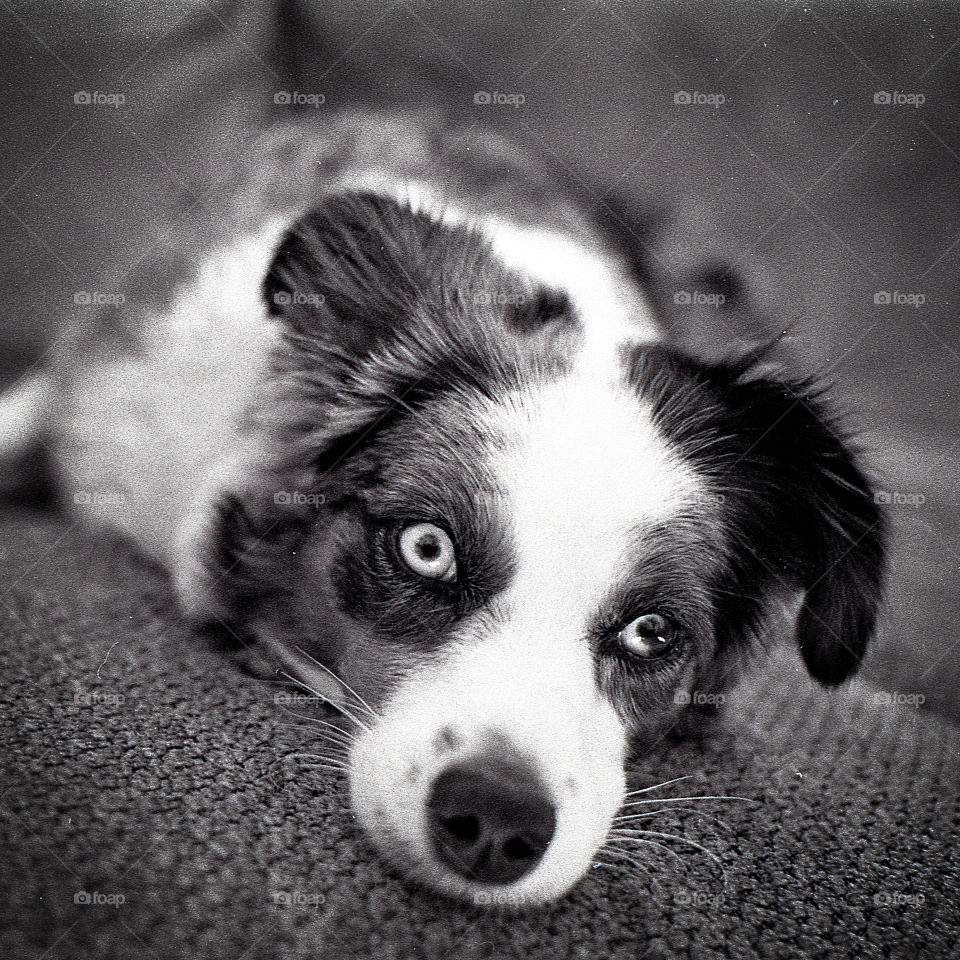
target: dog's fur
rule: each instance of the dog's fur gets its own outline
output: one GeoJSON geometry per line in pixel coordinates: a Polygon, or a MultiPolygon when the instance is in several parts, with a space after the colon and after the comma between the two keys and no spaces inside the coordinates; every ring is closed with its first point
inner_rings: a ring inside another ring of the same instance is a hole
{"type": "Polygon", "coordinates": [[[541,860],[524,876],[498,887],[527,902],[547,901],[568,889],[587,869],[624,797],[624,761],[629,751],[677,724],[692,691],[715,692],[728,682],[774,610],[795,595],[802,598],[795,627],[800,653],[812,676],[827,684],[841,683],[859,664],[873,629],[883,570],[884,530],[865,477],[818,391],[805,381],[774,377],[756,353],[726,363],[701,361],[666,344],[626,251],[527,159],[493,137],[463,138],[394,121],[349,119],[317,138],[271,134],[253,165],[257,175],[214,245],[162,305],[105,316],[67,340],[48,370],[7,401],[7,420],[32,427],[4,431],[8,463],[42,437],[66,504],[87,521],[120,528],[169,565],[185,609],[198,624],[216,623],[351,712],[363,711],[348,758],[352,804],[366,830],[391,859],[438,889],[469,898],[486,886],[445,864],[433,852],[427,818],[431,787],[449,766],[497,751],[527,765],[555,810],[557,828],[541,860]],[[454,582],[418,577],[397,552],[400,531],[423,521],[445,530],[457,550],[454,582]],[[626,624],[650,612],[666,618],[676,645],[661,659],[638,659],[618,639],[626,624]],[[336,673],[343,687],[333,691],[320,664],[336,673]]]}

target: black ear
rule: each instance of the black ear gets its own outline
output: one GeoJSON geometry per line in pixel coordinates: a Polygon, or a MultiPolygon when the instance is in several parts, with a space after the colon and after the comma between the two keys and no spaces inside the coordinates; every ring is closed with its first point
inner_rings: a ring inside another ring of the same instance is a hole
{"type": "Polygon", "coordinates": [[[807,383],[785,383],[744,372],[734,382],[732,400],[749,427],[747,433],[756,438],[753,446],[745,450],[743,463],[759,496],[769,496],[772,510],[769,527],[756,535],[767,542],[779,540],[785,550],[768,549],[769,556],[779,559],[782,571],[805,591],[796,626],[799,649],[812,676],[826,684],[839,684],[858,668],[871,639],[882,594],[886,548],[885,523],[873,491],[857,461],[849,439],[826,409],[822,393],[807,383]]]}
{"type": "Polygon", "coordinates": [[[812,676],[826,684],[839,684],[858,668],[873,633],[883,585],[886,547],[885,522],[852,444],[828,410],[823,391],[807,381],[784,381],[765,372],[754,359],[710,365],[664,348],[644,351],[637,359],[633,377],[642,394],[652,402],[657,423],[719,495],[719,512],[728,543],[727,580],[717,589],[716,616],[718,640],[729,645],[758,630],[770,597],[799,589],[804,594],[796,629],[800,652],[812,676]]]}
{"type": "Polygon", "coordinates": [[[556,317],[570,314],[565,301],[511,271],[492,254],[488,243],[478,232],[416,212],[390,198],[359,192],[332,196],[301,218],[283,239],[263,284],[266,303],[281,326],[282,342],[275,359],[277,393],[273,420],[278,426],[283,454],[298,466],[342,459],[342,454],[374,439],[372,433],[442,391],[457,389],[485,395],[499,394],[516,382],[521,351],[549,341],[556,317]]]}
{"type": "Polygon", "coordinates": [[[382,328],[392,315],[395,321],[411,308],[421,290],[437,226],[389,198],[357,192],[332,196],[300,218],[282,240],[264,282],[264,297],[270,312],[301,332],[317,332],[325,323],[337,326],[336,335],[346,347],[360,347],[365,341],[390,332],[382,328]]]}

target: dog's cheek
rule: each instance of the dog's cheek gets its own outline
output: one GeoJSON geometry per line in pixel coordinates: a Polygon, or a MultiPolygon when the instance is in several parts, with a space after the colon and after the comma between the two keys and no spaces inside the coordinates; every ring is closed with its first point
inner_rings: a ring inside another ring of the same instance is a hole
{"type": "Polygon", "coordinates": [[[417,661],[415,651],[401,642],[387,644],[378,637],[376,625],[366,616],[372,587],[366,568],[366,537],[361,522],[347,514],[320,518],[311,535],[304,543],[290,571],[291,591],[285,638],[287,646],[298,646],[306,656],[334,673],[340,680],[341,703],[352,713],[369,723],[369,711],[378,712],[395,684],[417,661]]]}
{"type": "Polygon", "coordinates": [[[642,745],[656,741],[664,732],[669,731],[693,699],[699,676],[699,660],[694,655],[676,666],[652,667],[648,670],[637,667],[615,657],[605,657],[598,662],[597,675],[599,685],[626,729],[634,752],[642,745]]]}

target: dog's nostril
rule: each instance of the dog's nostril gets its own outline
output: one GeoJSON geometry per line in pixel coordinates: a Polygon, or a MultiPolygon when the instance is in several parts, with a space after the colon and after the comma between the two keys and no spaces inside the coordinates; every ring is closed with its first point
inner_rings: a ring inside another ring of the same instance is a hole
{"type": "Polygon", "coordinates": [[[510,859],[517,860],[529,859],[535,855],[535,849],[533,845],[524,838],[520,836],[515,836],[508,839],[503,845],[503,852],[506,857],[510,859]]]}
{"type": "Polygon", "coordinates": [[[445,832],[455,839],[467,843],[475,843],[480,834],[480,822],[477,816],[473,815],[446,818],[442,822],[442,826],[445,832]]]}
{"type": "Polygon", "coordinates": [[[428,802],[428,820],[435,853],[442,862],[462,876],[481,882],[502,884],[516,880],[532,870],[541,859],[554,835],[556,818],[554,808],[534,771],[525,763],[485,755],[449,767],[436,778],[428,802]]]}

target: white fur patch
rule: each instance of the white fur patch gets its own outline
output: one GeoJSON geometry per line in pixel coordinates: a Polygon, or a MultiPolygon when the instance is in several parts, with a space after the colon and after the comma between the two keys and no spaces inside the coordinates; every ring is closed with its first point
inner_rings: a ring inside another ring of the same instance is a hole
{"type": "Polygon", "coordinates": [[[523,438],[493,466],[505,486],[515,534],[515,547],[522,561],[514,586],[514,606],[538,623],[581,624],[619,578],[637,525],[665,519],[677,510],[697,486],[695,474],[665,445],[637,398],[582,373],[539,390],[533,403],[524,401],[508,414],[523,438]]]}
{"type": "Polygon", "coordinates": [[[262,305],[261,284],[283,227],[272,223],[259,236],[243,238],[232,247],[219,252],[204,264],[197,277],[179,289],[169,312],[148,317],[137,332],[144,347],[140,353],[106,357],[75,372],[57,419],[60,472],[69,505],[88,521],[118,528],[155,556],[170,563],[182,584],[193,575],[180,569],[183,551],[202,534],[215,480],[251,452],[239,427],[264,373],[278,331],[262,305]]]}
{"type": "Polygon", "coordinates": [[[434,886],[467,898],[487,890],[447,871],[431,854],[425,807],[431,783],[444,766],[487,749],[516,751],[537,769],[557,810],[556,834],[542,860],[529,874],[501,889],[519,902],[540,903],[562,894],[583,875],[604,840],[624,795],[625,728],[597,686],[589,630],[602,602],[622,580],[638,526],[670,517],[697,491],[698,479],[659,435],[637,396],[619,385],[613,366],[602,376],[595,355],[566,378],[507,397],[489,411],[488,434],[506,441],[491,446],[491,471],[498,480],[498,509],[508,521],[517,562],[513,583],[493,604],[492,616],[480,616],[463,627],[456,642],[432,667],[403,683],[371,731],[361,736],[352,756],[351,781],[354,809],[373,837],[434,886]],[[437,756],[431,746],[442,728],[454,730],[458,744],[454,755],[437,756]]]}

